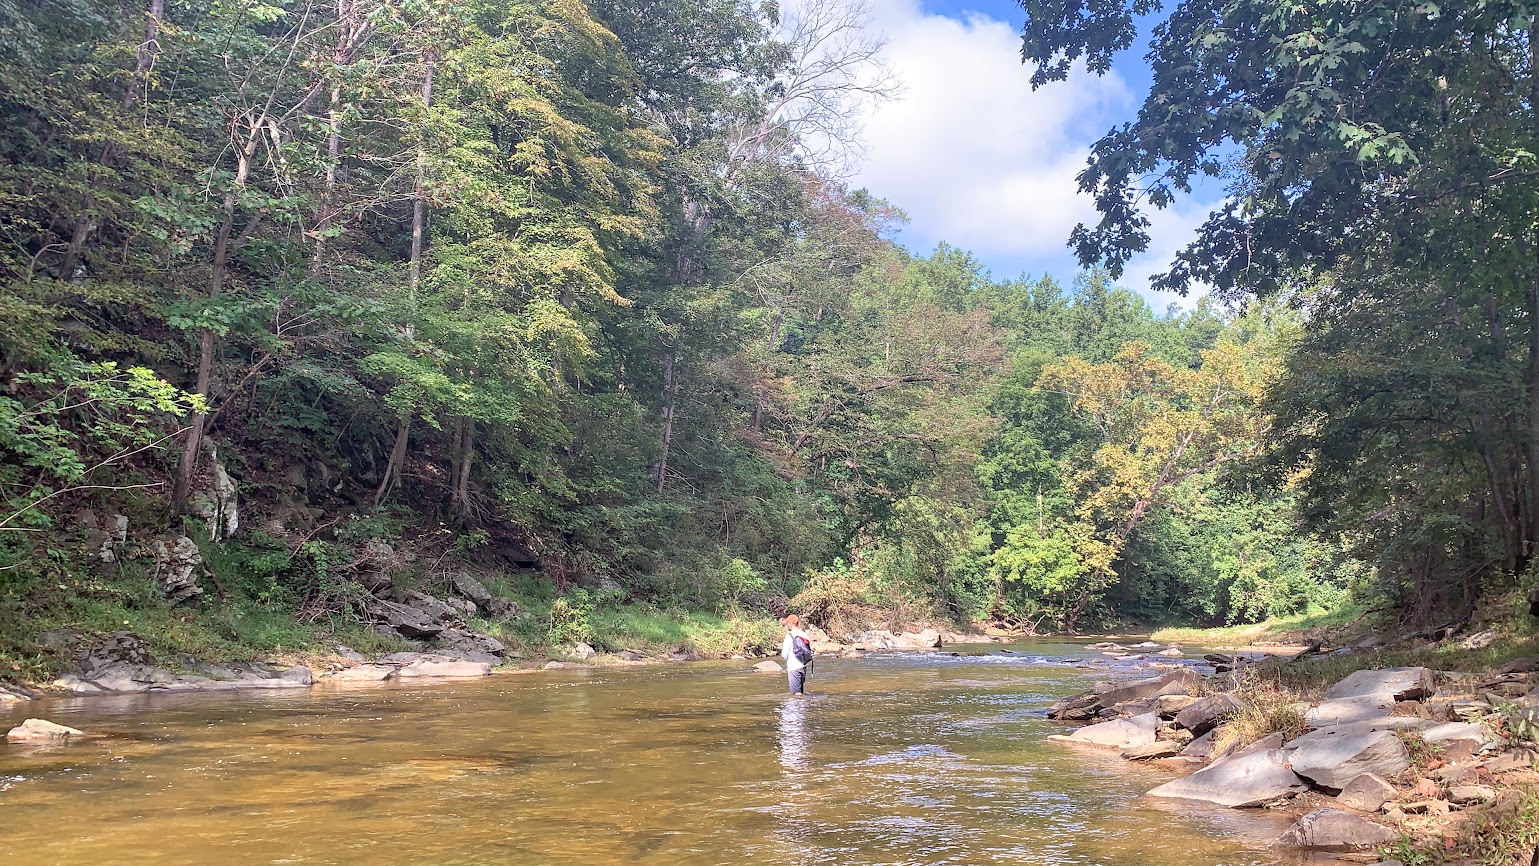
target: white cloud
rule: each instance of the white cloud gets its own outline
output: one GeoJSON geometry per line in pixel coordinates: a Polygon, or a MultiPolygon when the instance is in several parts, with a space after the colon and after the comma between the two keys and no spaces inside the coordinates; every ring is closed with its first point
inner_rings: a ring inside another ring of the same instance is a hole
{"type": "MultiPolygon", "coordinates": [[[[1096,218],[1092,200],[1078,192],[1075,176],[1083,168],[1090,144],[1119,120],[1133,116],[1138,98],[1115,71],[1101,78],[1078,70],[1066,80],[1032,91],[1029,67],[1020,63],[1020,38],[1011,24],[976,13],[957,19],[925,13],[914,0],[875,0],[874,25],[889,36],[888,61],[904,82],[904,95],[871,111],[866,123],[867,161],[853,181],[905,209],[912,219],[904,238],[921,249],[941,240],[975,252],[984,262],[1022,264],[1032,272],[1072,276],[1072,262],[1065,245],[1073,226],[1096,218]]],[[[1145,291],[1149,274],[1163,268],[1209,210],[1203,202],[1188,207],[1154,212],[1151,251],[1130,264],[1125,285],[1145,291]]],[[[1161,308],[1175,297],[1146,293],[1161,308]]]]}

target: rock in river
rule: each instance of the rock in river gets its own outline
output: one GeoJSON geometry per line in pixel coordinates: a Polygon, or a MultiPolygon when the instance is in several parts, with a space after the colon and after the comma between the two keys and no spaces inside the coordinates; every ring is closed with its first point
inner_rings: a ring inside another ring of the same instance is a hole
{"type": "Polygon", "coordinates": [[[1333,809],[1318,809],[1303,815],[1278,841],[1279,845],[1313,851],[1344,852],[1364,850],[1396,841],[1401,836],[1389,828],[1349,813],[1333,809]]]}
{"type": "Polygon", "coordinates": [[[758,663],[753,666],[753,671],[761,673],[783,673],[782,668],[778,663],[771,660],[766,660],[758,663]]]}
{"type": "Polygon", "coordinates": [[[85,736],[83,731],[41,719],[30,718],[8,732],[6,738],[8,742],[19,743],[58,743],[66,740],[85,736]]]}
{"type": "Polygon", "coordinates": [[[1227,757],[1189,776],[1162,785],[1149,792],[1150,796],[1203,801],[1236,808],[1257,807],[1269,802],[1293,796],[1306,790],[1307,784],[1284,764],[1288,753],[1280,749],[1258,749],[1227,757]]]}
{"type": "Polygon", "coordinates": [[[1127,749],[1148,745],[1155,741],[1160,722],[1159,715],[1153,711],[1126,719],[1117,719],[1080,728],[1067,736],[1054,736],[1049,739],[1121,749],[1127,749]]]}

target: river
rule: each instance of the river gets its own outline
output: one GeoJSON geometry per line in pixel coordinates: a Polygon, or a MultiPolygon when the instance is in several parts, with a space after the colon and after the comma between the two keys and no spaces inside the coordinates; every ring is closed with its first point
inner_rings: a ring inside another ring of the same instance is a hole
{"type": "Polygon", "coordinates": [[[1042,741],[1059,727],[1040,712],[1058,697],[1088,688],[1095,675],[1065,663],[1086,654],[1078,645],[1022,644],[957,649],[983,654],[897,654],[818,661],[806,701],[784,697],[784,678],[745,672],[742,662],[556,671],[394,687],[324,687],[292,693],[163,694],[39,702],[0,712],[6,728],[35,715],[105,736],[51,750],[0,744],[0,862],[12,866],[72,864],[584,864],[915,866],[922,864],[1069,866],[1256,866],[1281,862],[1265,847],[1287,824],[1277,817],[1160,804],[1138,796],[1171,775],[1163,770],[1042,741]]]}

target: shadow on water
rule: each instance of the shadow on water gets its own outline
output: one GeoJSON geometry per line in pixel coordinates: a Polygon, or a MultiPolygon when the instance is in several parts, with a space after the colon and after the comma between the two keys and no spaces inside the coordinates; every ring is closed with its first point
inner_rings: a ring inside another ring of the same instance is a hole
{"type": "Polygon", "coordinates": [[[53,750],[0,747],[0,861],[13,866],[68,863],[201,864],[305,863],[754,864],[1031,864],[1035,866],[1260,866],[1280,862],[1265,846],[1282,828],[1269,817],[1173,808],[1138,796],[1169,775],[1104,754],[1070,751],[1041,741],[1056,729],[1041,713],[1056,698],[1087,687],[1093,675],[1068,663],[1083,658],[1078,646],[1017,644],[1012,655],[977,647],[961,655],[917,654],[819,660],[806,700],[785,697],[783,678],[747,673],[740,663],[566,671],[425,686],[234,695],[159,695],[50,702],[0,714],[0,724],[35,714],[105,735],[102,739],[53,750]]]}

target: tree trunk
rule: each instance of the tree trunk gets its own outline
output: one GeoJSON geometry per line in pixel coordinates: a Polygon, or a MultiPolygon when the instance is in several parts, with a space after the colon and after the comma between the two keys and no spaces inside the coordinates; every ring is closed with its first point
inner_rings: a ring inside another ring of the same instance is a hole
{"type": "Polygon", "coordinates": [[[376,506],[380,505],[398,483],[401,475],[408,446],[411,415],[403,415],[399,417],[397,435],[380,484],[376,492],[374,502],[376,506]]]}
{"type": "MultiPolygon", "coordinates": [[[[195,393],[205,398],[205,411],[195,414],[190,424],[173,491],[171,504],[173,511],[179,513],[185,505],[189,495],[208,416],[206,409],[211,387],[211,374],[214,351],[214,333],[208,329],[201,329],[199,337],[199,352],[196,376],[195,393]]],[[[244,147],[237,152],[238,165],[234,181],[223,200],[223,216],[216,235],[208,295],[209,302],[217,300],[222,291],[227,269],[230,238],[233,224],[237,196],[249,177],[251,162],[259,141],[260,126],[253,121],[244,147]]]]}
{"type": "Polygon", "coordinates": [[[663,427],[661,437],[661,450],[656,479],[656,490],[660,494],[664,491],[667,479],[669,455],[673,433],[678,391],[677,383],[676,354],[671,352],[667,356],[664,374],[664,383],[666,404],[663,413],[663,427]]]}
{"type": "MultiPolygon", "coordinates": [[[[413,195],[413,211],[410,258],[409,263],[409,297],[415,301],[419,289],[421,274],[421,263],[424,247],[427,218],[427,209],[425,193],[425,180],[427,161],[426,145],[419,133],[415,181],[413,195]]],[[[436,63],[436,56],[429,50],[423,54],[425,69],[421,95],[424,112],[431,107],[436,63]]]]}
{"type": "Polygon", "coordinates": [[[463,442],[460,452],[460,462],[458,476],[455,482],[454,500],[457,504],[459,512],[462,516],[468,516],[470,512],[470,505],[468,493],[468,484],[474,457],[474,420],[467,420],[464,425],[463,442]]]}

